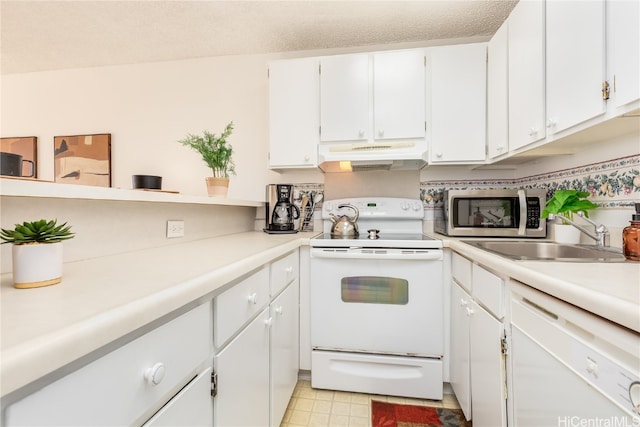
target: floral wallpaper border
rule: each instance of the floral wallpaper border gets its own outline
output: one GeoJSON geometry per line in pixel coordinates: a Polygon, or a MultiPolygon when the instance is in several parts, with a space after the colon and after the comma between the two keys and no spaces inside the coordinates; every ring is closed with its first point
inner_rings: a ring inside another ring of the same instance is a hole
{"type": "Polygon", "coordinates": [[[424,201],[425,207],[434,207],[442,201],[443,193],[446,189],[491,189],[514,188],[546,188],[550,198],[557,189],[565,189],[572,188],[591,193],[589,199],[603,208],[629,207],[636,203],[640,202],[640,154],[591,164],[583,166],[546,173],[513,180],[484,180],[426,181],[420,183],[420,199],[424,201]]]}

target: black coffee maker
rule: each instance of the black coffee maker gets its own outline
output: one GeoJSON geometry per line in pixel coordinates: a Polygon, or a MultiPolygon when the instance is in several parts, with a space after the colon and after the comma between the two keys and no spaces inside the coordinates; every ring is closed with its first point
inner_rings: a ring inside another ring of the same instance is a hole
{"type": "Polygon", "coordinates": [[[270,184],[266,186],[266,227],[262,230],[271,234],[284,234],[297,232],[294,225],[294,219],[299,219],[300,215],[300,209],[292,203],[293,191],[293,185],[287,184],[270,184]]]}

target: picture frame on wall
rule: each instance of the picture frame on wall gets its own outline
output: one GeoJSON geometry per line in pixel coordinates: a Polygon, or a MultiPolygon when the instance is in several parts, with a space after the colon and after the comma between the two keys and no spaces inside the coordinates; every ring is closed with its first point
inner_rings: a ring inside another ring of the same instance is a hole
{"type": "Polygon", "coordinates": [[[92,134],[88,135],[54,136],[54,181],[60,183],[111,187],[111,134],[92,134]]]}
{"type": "Polygon", "coordinates": [[[17,178],[37,178],[37,137],[32,136],[26,137],[6,137],[0,138],[0,148],[2,165],[0,172],[3,176],[9,176],[17,178]]]}

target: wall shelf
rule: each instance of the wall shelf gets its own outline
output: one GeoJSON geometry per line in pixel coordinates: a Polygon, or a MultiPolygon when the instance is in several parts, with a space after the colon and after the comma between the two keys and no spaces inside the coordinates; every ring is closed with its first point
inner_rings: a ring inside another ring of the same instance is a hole
{"type": "Polygon", "coordinates": [[[0,196],[66,199],[100,200],[146,202],[229,206],[262,207],[264,202],[202,196],[186,195],[175,193],[114,188],[54,183],[55,182],[27,179],[0,178],[0,196]]]}

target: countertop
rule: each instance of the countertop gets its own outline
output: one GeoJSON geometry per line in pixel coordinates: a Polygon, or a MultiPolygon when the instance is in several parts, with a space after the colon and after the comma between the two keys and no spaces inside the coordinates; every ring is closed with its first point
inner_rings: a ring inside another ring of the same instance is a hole
{"type": "Polygon", "coordinates": [[[591,312],[634,331],[640,334],[640,262],[629,261],[612,263],[549,262],[545,261],[514,261],[464,243],[454,239],[443,239],[445,246],[492,270],[505,278],[509,277],[591,312]]]}
{"type": "MultiPolygon", "coordinates": [[[[252,270],[301,246],[306,245],[314,233],[301,233],[289,235],[267,235],[261,231],[236,234],[64,264],[63,283],[48,287],[20,290],[13,288],[11,274],[1,275],[1,313],[0,396],[5,396],[148,325],[194,302],[203,302],[222,290],[223,286],[252,270]]],[[[505,277],[513,278],[640,333],[640,263],[603,263],[599,264],[521,261],[512,261],[452,239],[436,235],[449,247],[505,277]]]]}
{"type": "Polygon", "coordinates": [[[30,289],[14,289],[11,274],[2,274],[1,281],[0,316],[1,320],[0,369],[0,396],[4,396],[180,308],[195,301],[212,295],[223,286],[252,270],[304,244],[316,233],[304,233],[271,235],[261,232],[243,233],[68,263],[64,264],[62,281],[59,285],[30,289]]]}

